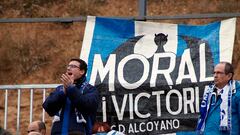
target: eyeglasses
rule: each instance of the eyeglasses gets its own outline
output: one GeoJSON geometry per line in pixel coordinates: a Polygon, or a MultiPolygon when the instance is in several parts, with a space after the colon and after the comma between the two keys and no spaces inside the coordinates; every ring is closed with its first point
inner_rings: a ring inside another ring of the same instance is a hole
{"type": "Polygon", "coordinates": [[[75,65],[67,65],[67,68],[81,68],[75,65]]]}
{"type": "Polygon", "coordinates": [[[226,73],[222,72],[215,72],[212,74],[223,75],[226,73]]]}

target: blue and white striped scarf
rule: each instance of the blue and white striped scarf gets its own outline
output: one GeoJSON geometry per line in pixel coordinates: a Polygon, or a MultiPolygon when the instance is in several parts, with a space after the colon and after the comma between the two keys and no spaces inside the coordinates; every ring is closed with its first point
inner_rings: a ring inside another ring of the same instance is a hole
{"type": "MultiPolygon", "coordinates": [[[[219,130],[224,131],[230,131],[231,133],[231,104],[232,94],[235,93],[235,81],[229,81],[228,85],[227,85],[220,91],[222,101],[220,105],[220,121],[219,130]]],[[[211,100],[215,86],[216,85],[208,85],[210,86],[206,86],[204,92],[203,99],[201,103],[200,112],[200,117],[198,121],[197,130],[198,134],[202,134],[204,130],[205,126],[205,122],[208,114],[209,109],[211,105],[211,100]]]]}
{"type": "MultiPolygon", "coordinates": [[[[62,127],[62,134],[64,134],[68,133],[68,126],[69,122],[68,124],[69,118],[67,117],[69,117],[71,102],[69,98],[67,96],[65,104],[65,108],[64,110],[60,109],[58,113],[55,114],[53,118],[52,123],[59,121],[60,121],[60,115],[63,110],[64,112],[62,127]]],[[[84,123],[88,125],[86,126],[92,126],[92,124],[91,123],[87,123],[87,121],[81,113],[75,108],[76,120],[77,123],[84,123]]],[[[84,91],[85,87],[89,84],[88,83],[85,78],[83,78],[83,82],[81,83],[80,90],[83,95],[84,91]]],[[[59,86],[60,91],[63,91],[64,88],[63,84],[60,88],[59,86]]],[[[91,122],[89,119],[88,122],[91,122]]],[[[88,128],[90,129],[93,127],[88,128]]]]}

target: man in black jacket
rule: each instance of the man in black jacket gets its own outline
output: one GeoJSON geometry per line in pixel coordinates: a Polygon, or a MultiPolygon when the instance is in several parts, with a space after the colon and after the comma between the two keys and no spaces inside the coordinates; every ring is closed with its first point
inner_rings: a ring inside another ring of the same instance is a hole
{"type": "Polygon", "coordinates": [[[71,59],[67,67],[66,73],[61,76],[61,80],[63,84],[57,87],[56,90],[49,95],[43,104],[43,107],[50,116],[54,116],[53,123],[51,131],[51,134],[67,134],[71,132],[81,132],[87,135],[91,135],[91,130],[94,123],[98,106],[99,98],[99,94],[96,88],[88,83],[86,80],[87,65],[85,61],[78,59],[71,59]]]}

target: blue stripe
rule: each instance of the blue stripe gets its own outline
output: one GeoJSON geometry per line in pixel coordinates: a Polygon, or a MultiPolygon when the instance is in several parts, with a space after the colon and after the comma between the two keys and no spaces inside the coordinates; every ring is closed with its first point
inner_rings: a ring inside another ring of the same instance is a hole
{"type": "Polygon", "coordinates": [[[96,17],[95,25],[94,29],[93,36],[90,53],[89,55],[88,64],[89,72],[87,72],[87,80],[89,80],[91,75],[92,67],[93,62],[94,54],[100,54],[102,58],[103,61],[106,61],[107,57],[119,46],[130,38],[134,37],[135,29],[133,20],[126,20],[116,19],[104,18],[96,17]]]}
{"type": "Polygon", "coordinates": [[[67,135],[68,133],[69,120],[70,106],[70,100],[67,98],[64,111],[64,114],[62,128],[62,135],[67,135]]]}
{"type": "MultiPolygon", "coordinates": [[[[213,57],[214,63],[215,66],[218,62],[219,64],[219,52],[220,54],[219,47],[219,36],[220,26],[221,22],[215,22],[209,24],[200,26],[184,25],[178,25],[178,35],[182,35],[192,37],[198,38],[206,41],[209,43],[211,51],[214,55],[213,57]]],[[[178,37],[178,44],[177,55],[180,56],[181,56],[183,52],[186,48],[187,46],[184,40],[178,37]]]]}
{"type": "Polygon", "coordinates": [[[87,122],[87,126],[88,124],[87,129],[89,133],[91,133],[92,133],[91,129],[92,131],[92,126],[93,126],[92,122],[89,116],[88,115],[87,122]]]}

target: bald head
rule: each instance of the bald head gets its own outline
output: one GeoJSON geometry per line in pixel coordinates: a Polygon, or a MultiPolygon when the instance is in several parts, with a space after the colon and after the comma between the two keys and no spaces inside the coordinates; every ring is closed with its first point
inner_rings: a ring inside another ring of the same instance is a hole
{"type": "Polygon", "coordinates": [[[45,135],[46,134],[46,130],[45,123],[41,121],[33,121],[33,122],[29,124],[28,129],[28,133],[35,132],[37,132],[41,134],[41,135],[45,135]]]}

